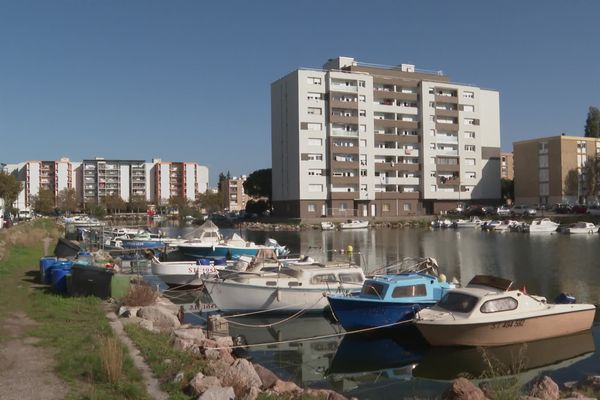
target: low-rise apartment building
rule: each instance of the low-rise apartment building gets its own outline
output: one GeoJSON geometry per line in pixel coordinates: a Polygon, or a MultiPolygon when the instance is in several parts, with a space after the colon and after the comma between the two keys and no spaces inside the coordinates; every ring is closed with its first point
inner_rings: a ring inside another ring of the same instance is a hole
{"type": "Polygon", "coordinates": [[[563,202],[571,203],[595,201],[599,193],[592,193],[585,171],[585,166],[587,162],[595,160],[600,156],[600,139],[586,137],[564,135],[513,142],[514,166],[514,186],[516,203],[550,205],[563,202]]]}
{"type": "Polygon", "coordinates": [[[514,178],[514,160],[512,152],[502,152],[501,155],[501,171],[500,169],[502,179],[513,180],[514,178]]]}
{"type": "Polygon", "coordinates": [[[360,63],[349,57],[341,57],[329,60],[321,69],[298,69],[271,84],[273,205],[275,215],[294,217],[343,216],[398,216],[438,212],[455,207],[459,203],[475,202],[479,203],[496,202],[500,199],[500,151],[499,92],[473,86],[453,83],[441,72],[420,71],[408,64],[392,67],[360,63]]]}
{"type": "Polygon", "coordinates": [[[233,177],[222,179],[219,183],[219,189],[222,194],[224,201],[224,207],[230,211],[238,211],[245,210],[247,201],[250,199],[245,192],[243,185],[247,177],[243,175],[240,177],[233,177]]]}

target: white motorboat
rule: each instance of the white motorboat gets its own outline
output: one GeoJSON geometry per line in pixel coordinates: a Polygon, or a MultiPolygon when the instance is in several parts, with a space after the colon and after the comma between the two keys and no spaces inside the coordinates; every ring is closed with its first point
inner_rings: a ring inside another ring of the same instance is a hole
{"type": "Polygon", "coordinates": [[[568,227],[565,231],[565,233],[572,234],[587,234],[598,233],[599,227],[593,224],[594,223],[580,221],[568,227]]]}
{"type": "Polygon", "coordinates": [[[495,230],[493,229],[501,223],[501,221],[499,220],[487,220],[489,221],[484,221],[481,225],[481,229],[484,230],[495,230]]]}
{"type": "Polygon", "coordinates": [[[494,231],[499,232],[508,232],[514,226],[518,225],[518,222],[513,220],[502,220],[504,221],[500,221],[500,223],[493,228],[494,231]]]}
{"type": "Polygon", "coordinates": [[[361,229],[368,228],[369,224],[369,222],[364,220],[348,220],[347,222],[343,222],[339,224],[340,229],[361,229]]]}
{"type": "Polygon", "coordinates": [[[540,232],[544,233],[555,232],[560,224],[552,221],[548,218],[544,218],[540,219],[539,218],[533,220],[529,226],[527,231],[531,233],[536,233],[540,232]]]}
{"type": "MultiPolygon", "coordinates": [[[[577,333],[590,329],[593,323],[596,307],[592,304],[575,304],[570,301],[560,304],[549,304],[544,297],[531,295],[519,290],[511,290],[512,281],[488,276],[475,276],[466,287],[449,291],[434,307],[417,312],[416,326],[429,344],[436,346],[496,346],[533,341],[577,333]]],[[[563,295],[564,300],[569,298],[563,295]]]]}
{"type": "Polygon", "coordinates": [[[213,276],[217,274],[217,269],[221,269],[226,267],[226,265],[214,265],[214,263],[204,263],[200,260],[194,261],[161,262],[155,258],[151,263],[152,274],[158,277],[170,287],[185,288],[191,288],[203,286],[203,279],[209,276],[213,276]]]}
{"type": "Polygon", "coordinates": [[[235,274],[227,278],[208,278],[204,282],[207,291],[220,310],[227,313],[240,312],[249,312],[258,310],[281,313],[291,313],[303,310],[309,312],[322,311],[328,304],[327,299],[323,294],[353,291],[359,291],[365,278],[363,271],[360,267],[346,263],[340,264],[320,264],[316,263],[297,265],[293,263],[288,263],[274,271],[259,271],[255,273],[251,268],[240,274],[235,274]]]}
{"type": "Polygon", "coordinates": [[[320,223],[322,231],[323,230],[335,230],[336,227],[334,223],[330,221],[323,221],[320,223]]]}
{"type": "Polygon", "coordinates": [[[472,217],[468,220],[462,219],[458,219],[453,222],[452,226],[455,228],[476,228],[480,226],[482,222],[479,218],[475,216],[476,217],[472,217]]]}

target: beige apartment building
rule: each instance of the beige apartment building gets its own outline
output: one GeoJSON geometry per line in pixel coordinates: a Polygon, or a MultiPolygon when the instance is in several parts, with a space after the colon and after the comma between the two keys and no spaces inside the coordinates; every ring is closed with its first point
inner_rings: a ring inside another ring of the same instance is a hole
{"type": "Polygon", "coordinates": [[[596,195],[588,193],[583,168],[588,160],[598,157],[600,153],[600,139],[574,136],[558,136],[513,142],[515,202],[526,204],[541,204],[550,205],[563,202],[574,203],[591,201],[596,195]]]}
{"type": "Polygon", "coordinates": [[[348,57],[330,59],[321,69],[298,69],[271,84],[273,205],[274,215],[290,217],[347,216],[396,216],[435,213],[456,207],[458,203],[494,203],[500,200],[500,147],[499,92],[453,82],[444,73],[416,70],[414,65],[384,66],[362,63],[348,57]]]}
{"type": "Polygon", "coordinates": [[[501,165],[500,163],[501,168],[500,173],[501,171],[501,178],[503,179],[514,180],[514,161],[513,153],[503,152],[501,155],[501,165]]]}
{"type": "Polygon", "coordinates": [[[224,198],[224,207],[230,211],[238,211],[245,210],[247,202],[249,198],[245,193],[243,185],[247,178],[244,174],[240,177],[233,177],[221,180],[219,184],[219,188],[224,198]]]}

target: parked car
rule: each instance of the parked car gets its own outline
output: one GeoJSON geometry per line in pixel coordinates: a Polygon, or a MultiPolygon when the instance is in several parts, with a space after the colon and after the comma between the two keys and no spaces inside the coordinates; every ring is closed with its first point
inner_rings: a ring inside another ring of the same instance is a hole
{"type": "Polygon", "coordinates": [[[466,216],[483,216],[485,215],[485,211],[483,206],[477,205],[470,205],[470,206],[466,208],[465,213],[466,216]]]}
{"type": "Polygon", "coordinates": [[[511,215],[518,216],[532,216],[536,215],[537,211],[535,208],[528,205],[516,205],[512,207],[511,211],[511,215]]]}
{"type": "Polygon", "coordinates": [[[556,213],[563,214],[571,213],[572,207],[570,204],[566,203],[558,203],[554,205],[554,210],[556,213]]]}
{"type": "Polygon", "coordinates": [[[582,204],[576,204],[572,206],[571,211],[573,213],[579,214],[583,214],[587,212],[587,206],[582,204]]]}
{"type": "Polygon", "coordinates": [[[504,205],[500,205],[502,206],[497,207],[495,212],[497,216],[504,217],[510,216],[511,212],[510,208],[504,205]]]}
{"type": "Polygon", "coordinates": [[[600,205],[596,204],[595,204],[588,206],[586,213],[592,215],[600,215],[600,205]]]}

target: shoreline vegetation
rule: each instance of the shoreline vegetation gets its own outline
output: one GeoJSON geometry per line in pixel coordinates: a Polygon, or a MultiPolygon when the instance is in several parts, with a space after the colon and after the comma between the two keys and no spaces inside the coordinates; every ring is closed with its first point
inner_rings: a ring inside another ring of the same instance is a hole
{"type": "MultiPolygon", "coordinates": [[[[45,253],[43,246],[44,239],[56,240],[60,233],[53,220],[40,219],[0,231],[0,280],[3,286],[0,292],[0,348],[11,345],[15,340],[34,339],[36,348],[46,350],[51,355],[47,373],[57,376],[64,390],[51,398],[84,399],[143,399],[160,398],[148,390],[143,375],[136,367],[126,348],[112,329],[107,310],[120,315],[114,319],[122,325],[170,399],[236,398],[245,400],[310,399],[340,400],[346,398],[337,392],[321,389],[302,389],[292,382],[281,380],[269,370],[238,355],[233,337],[212,337],[198,327],[181,324],[177,318],[178,307],[161,296],[147,296],[149,305],[132,305],[120,307],[118,303],[101,301],[95,298],[67,297],[53,294],[47,286],[37,284],[39,258],[45,253]],[[22,330],[7,334],[7,321],[18,313],[23,313],[33,322],[24,325],[22,330]]],[[[514,382],[506,378],[507,386],[476,385],[467,379],[459,378],[449,384],[449,389],[440,396],[444,399],[501,399],[505,398],[554,399],[569,397],[596,398],[600,396],[600,376],[589,376],[583,380],[560,387],[546,376],[541,376],[525,388],[515,387],[514,382]]],[[[134,304],[136,296],[132,295],[128,300],[134,304]]],[[[489,368],[492,374],[498,369],[489,368]]]]}

